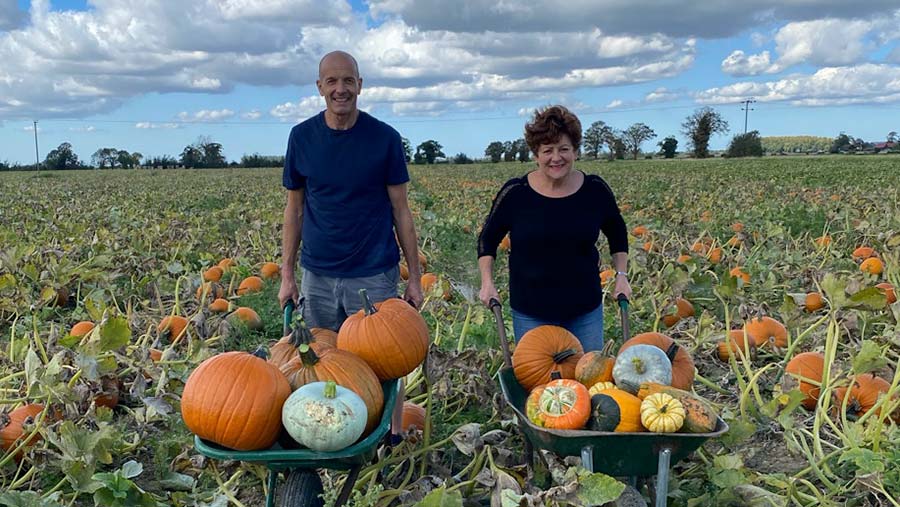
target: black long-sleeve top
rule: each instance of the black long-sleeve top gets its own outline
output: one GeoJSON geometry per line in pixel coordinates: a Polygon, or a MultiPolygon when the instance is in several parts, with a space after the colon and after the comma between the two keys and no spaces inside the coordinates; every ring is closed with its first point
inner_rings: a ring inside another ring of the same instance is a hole
{"type": "Polygon", "coordinates": [[[507,180],[495,198],[478,240],[478,257],[489,256],[496,258],[497,247],[508,232],[510,237],[509,272],[509,303],[512,308],[529,316],[556,321],[568,320],[593,310],[602,303],[602,289],[599,279],[599,253],[596,245],[601,230],[607,238],[611,253],[628,252],[627,229],[611,189],[600,176],[586,174],[582,186],[570,196],[558,198],[543,196],[529,186],[527,175],[507,180]]]}

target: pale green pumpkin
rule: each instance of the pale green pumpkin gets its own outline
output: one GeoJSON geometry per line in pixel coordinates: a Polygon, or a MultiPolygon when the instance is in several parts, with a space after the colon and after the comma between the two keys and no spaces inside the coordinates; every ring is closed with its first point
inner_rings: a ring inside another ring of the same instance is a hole
{"type": "Polygon", "coordinates": [[[646,382],[653,382],[670,386],[672,382],[672,363],[662,350],[652,345],[639,344],[629,347],[618,355],[612,373],[616,386],[632,394],[636,393],[641,383],[646,382]]]}
{"type": "Polygon", "coordinates": [[[292,438],[302,445],[314,450],[328,452],[344,449],[358,440],[365,429],[367,417],[367,408],[362,398],[351,390],[337,385],[333,381],[309,383],[294,391],[285,402],[282,411],[282,423],[292,438]]]}

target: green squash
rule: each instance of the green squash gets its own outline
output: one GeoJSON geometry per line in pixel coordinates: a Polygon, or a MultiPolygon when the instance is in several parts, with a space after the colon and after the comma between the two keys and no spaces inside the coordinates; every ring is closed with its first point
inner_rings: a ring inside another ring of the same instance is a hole
{"type": "Polygon", "coordinates": [[[367,408],[362,398],[351,390],[337,385],[333,381],[309,383],[294,391],[284,403],[282,411],[282,423],[292,438],[302,445],[317,451],[328,452],[344,449],[358,440],[365,429],[367,418],[367,408]]]}
{"type": "Polygon", "coordinates": [[[672,379],[672,364],[665,352],[655,346],[643,344],[639,344],[629,347],[618,355],[612,372],[615,384],[631,394],[636,394],[638,388],[642,382],[653,382],[666,385],[671,385],[672,379]]]}

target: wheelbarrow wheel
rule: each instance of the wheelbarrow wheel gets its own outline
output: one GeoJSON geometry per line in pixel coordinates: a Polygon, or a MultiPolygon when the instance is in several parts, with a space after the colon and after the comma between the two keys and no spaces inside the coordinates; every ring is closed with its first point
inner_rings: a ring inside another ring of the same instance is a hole
{"type": "Polygon", "coordinates": [[[315,470],[304,470],[296,469],[289,472],[283,485],[279,488],[281,497],[281,501],[279,505],[282,507],[322,507],[324,502],[320,495],[324,492],[321,480],[318,474],[315,470]]]}

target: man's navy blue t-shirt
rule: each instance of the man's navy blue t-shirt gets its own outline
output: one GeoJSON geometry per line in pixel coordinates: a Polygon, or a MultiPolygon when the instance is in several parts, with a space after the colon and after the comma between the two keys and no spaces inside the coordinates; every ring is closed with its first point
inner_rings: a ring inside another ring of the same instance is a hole
{"type": "Polygon", "coordinates": [[[371,276],[384,272],[398,264],[400,258],[398,246],[393,231],[393,215],[387,187],[409,181],[402,141],[398,131],[361,110],[354,126],[346,130],[334,130],[327,126],[323,112],[293,127],[289,138],[283,175],[283,186],[291,190],[304,189],[301,259],[301,266],[317,274],[343,278],[371,276]]]}

